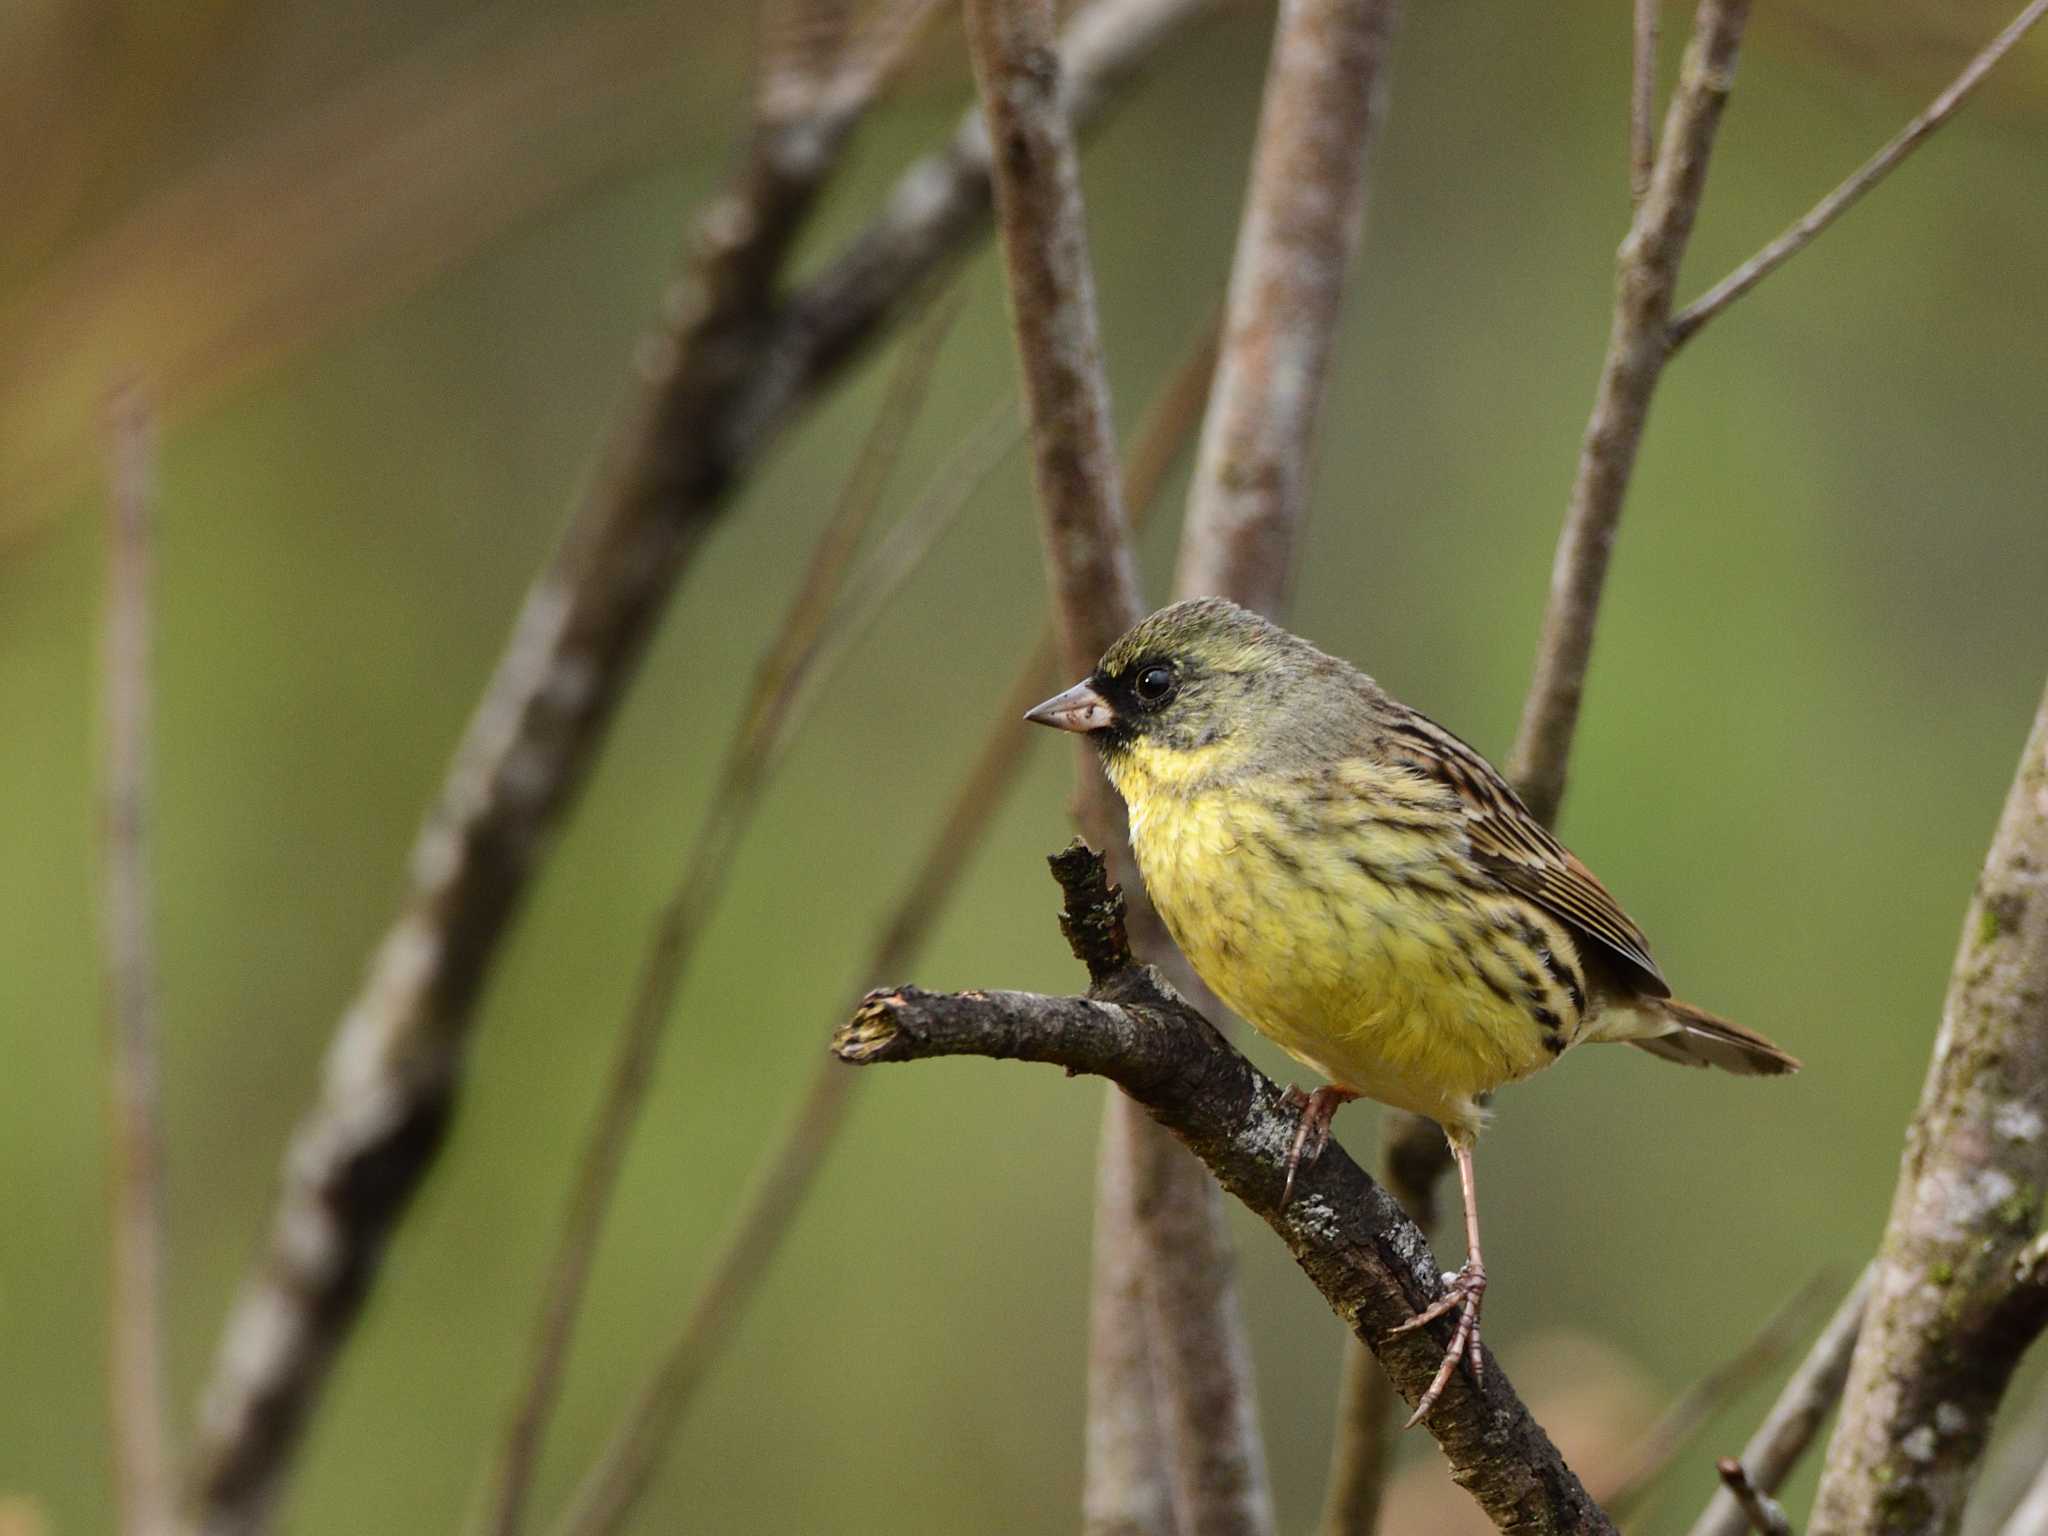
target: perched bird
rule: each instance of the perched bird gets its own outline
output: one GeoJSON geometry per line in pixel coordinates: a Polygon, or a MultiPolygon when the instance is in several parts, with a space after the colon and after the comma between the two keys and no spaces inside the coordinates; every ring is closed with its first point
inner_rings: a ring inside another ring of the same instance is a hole
{"type": "Polygon", "coordinates": [[[1126,807],[1139,873],[1170,934],[1203,980],[1251,1025],[1328,1081],[1311,1095],[1289,1090],[1302,1115],[1288,1166],[1287,1199],[1298,1163],[1321,1152],[1335,1108],[1361,1096],[1429,1117],[1444,1129],[1460,1174],[1469,1256],[1440,1299],[1403,1327],[1412,1330],[1456,1309],[1460,1318],[1442,1366],[1409,1422],[1428,1414],[1463,1356],[1481,1370],[1478,1335],[1485,1284],[1471,1155],[1493,1090],[1539,1071],[1579,1042],[1627,1042],[1668,1060],[1755,1076],[1794,1072],[1800,1062],[1761,1035],[1673,998],[1641,931],[1590,871],[1536,820],[1495,768],[1455,735],[1390,697],[1370,677],[1248,610],[1207,597],[1156,611],[1113,644],[1089,678],[1030,711],[1027,720],[1089,735],[1126,807]]]}

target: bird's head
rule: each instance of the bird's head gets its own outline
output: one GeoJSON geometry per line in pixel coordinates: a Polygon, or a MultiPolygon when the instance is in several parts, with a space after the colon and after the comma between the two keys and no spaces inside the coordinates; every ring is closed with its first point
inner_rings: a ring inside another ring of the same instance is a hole
{"type": "Polygon", "coordinates": [[[1219,597],[1177,602],[1150,615],[1112,644],[1088,678],[1026,713],[1026,720],[1091,736],[1118,787],[1129,797],[1136,776],[1157,783],[1223,776],[1249,763],[1287,756],[1299,724],[1318,712],[1301,708],[1311,690],[1327,691],[1335,672],[1358,676],[1306,642],[1250,611],[1219,597]]]}

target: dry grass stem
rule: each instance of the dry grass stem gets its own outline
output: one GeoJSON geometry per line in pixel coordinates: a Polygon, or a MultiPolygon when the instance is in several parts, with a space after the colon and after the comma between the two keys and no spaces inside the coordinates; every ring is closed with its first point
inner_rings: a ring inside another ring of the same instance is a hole
{"type": "Polygon", "coordinates": [[[162,1536],[170,1530],[171,1478],[166,1432],[164,1369],[164,1144],[148,851],[152,697],[150,681],[152,548],[156,495],[155,421],[139,384],[117,389],[109,405],[108,581],[104,643],[103,926],[105,947],[104,995],[109,1045],[108,1111],[110,1204],[109,1385],[116,1500],[123,1536],[162,1536]]]}
{"type": "MultiPolygon", "coordinates": [[[[731,1338],[731,1328],[757,1288],[834,1143],[857,1078],[827,1058],[813,1075],[790,1122],[743,1199],[737,1219],[707,1267],[707,1277],[575,1497],[559,1528],[567,1536],[594,1536],[617,1529],[636,1504],[701,1381],[731,1338]]],[[[1046,695],[1055,672],[1055,639],[1048,628],[1017,672],[998,707],[995,723],[939,823],[927,853],[849,992],[908,969],[1029,759],[1023,713],[1046,695]]],[[[1198,419],[1213,364],[1216,327],[1212,324],[1147,411],[1131,449],[1125,484],[1134,519],[1141,522],[1198,419]]],[[[905,522],[925,527],[943,520],[926,514],[941,496],[972,494],[942,471],[905,522]]],[[[971,438],[961,452],[981,463],[1009,435],[993,429],[1016,421],[1013,404],[986,421],[980,451],[971,438]]],[[[859,620],[827,624],[819,643],[856,630],[859,620]]],[[[844,602],[869,605],[856,575],[847,582],[844,602]]],[[[887,561],[887,571],[909,574],[912,564],[898,556],[887,561]]]]}
{"type": "Polygon", "coordinates": [[[578,1166],[546,1277],[525,1380],[499,1451],[482,1528],[493,1536],[511,1536],[521,1528],[547,1429],[562,1383],[575,1326],[628,1147],[653,1082],[661,1044],[691,960],[789,738],[801,724],[798,697],[817,660],[820,633],[929,390],[941,342],[959,310],[956,299],[942,300],[905,348],[869,434],[813,549],[785,615],[765,648],[743,711],[686,863],[652,928],[632,1001],[620,1028],[612,1062],[578,1166]]]}

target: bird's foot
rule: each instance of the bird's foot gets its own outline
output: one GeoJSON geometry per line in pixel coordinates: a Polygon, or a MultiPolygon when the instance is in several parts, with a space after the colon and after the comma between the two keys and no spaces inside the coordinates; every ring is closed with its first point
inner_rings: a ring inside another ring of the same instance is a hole
{"type": "Polygon", "coordinates": [[[1427,1417],[1445,1391],[1461,1359],[1469,1363],[1475,1382],[1483,1382],[1484,1364],[1481,1350],[1480,1317],[1487,1280],[1482,1262],[1469,1258],[1459,1272],[1448,1280],[1443,1296],[1391,1332],[1397,1335],[1415,1331],[1456,1310],[1459,1315],[1453,1337],[1433,1380],[1403,1428],[1411,1428],[1427,1417]]]}
{"type": "Polygon", "coordinates": [[[1314,1163],[1330,1140],[1330,1124],[1336,1110],[1359,1095],[1354,1091],[1328,1084],[1307,1094],[1291,1083],[1283,1094],[1282,1107],[1297,1112],[1299,1119],[1287,1161],[1281,1204],[1282,1211],[1290,1204],[1297,1170],[1304,1163],[1314,1163]]]}

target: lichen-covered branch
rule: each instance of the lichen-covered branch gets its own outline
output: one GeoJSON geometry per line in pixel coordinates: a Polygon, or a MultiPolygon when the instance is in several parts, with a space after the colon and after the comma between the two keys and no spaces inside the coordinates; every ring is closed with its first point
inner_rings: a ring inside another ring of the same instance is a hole
{"type": "MultiPolygon", "coordinates": [[[[816,278],[787,294],[777,289],[788,251],[882,73],[866,53],[812,97],[812,111],[790,113],[787,93],[766,107],[740,170],[700,221],[692,269],[641,346],[631,397],[559,548],[537,579],[414,847],[408,891],[332,1041],[316,1100],[294,1131],[269,1234],[226,1322],[203,1404],[191,1480],[191,1528],[218,1536],[263,1530],[309,1411],[374,1277],[383,1244],[433,1161],[446,1125],[479,991],[555,828],[581,788],[662,610],[751,464],[800,411],[885,329],[921,283],[985,227],[986,157],[955,151],[913,168],[866,231],[816,278]]],[[[1072,110],[1091,111],[1207,0],[1103,0],[1072,30],[1072,110]]]]}
{"type": "Polygon", "coordinates": [[[1680,264],[1700,205],[1718,124],[1732,86],[1737,53],[1750,0],[1701,0],[1643,200],[1618,255],[1615,302],[1609,341],[1556,555],[1534,677],[1508,764],[1509,775],[1538,819],[1552,821],[1563,798],[1568,754],[1579,714],[1608,563],[1655,388],[1669,354],[1668,331],[1680,264]]]}
{"type": "Polygon", "coordinates": [[[2035,1236],[2048,1179],[2048,696],[2043,697],[1969,908],[1923,1093],[1908,1133],[1894,1204],[1875,1264],[1875,1279],[1810,1527],[1815,1536],[1898,1531],[1945,1533],[1957,1528],[1998,1408],[2021,1352],[2048,1319],[2035,1236]]]}
{"type": "MultiPolygon", "coordinates": [[[[1093,979],[1086,997],[979,991],[945,995],[910,988],[872,994],[833,1040],[835,1054],[856,1065],[966,1055],[1039,1062],[1110,1079],[1191,1150],[1225,1189],[1271,1226],[1336,1313],[1372,1348],[1406,1399],[1420,1398],[1441,1359],[1446,1327],[1395,1336],[1391,1331],[1440,1293],[1441,1278],[1423,1236],[1389,1196],[1334,1143],[1296,1179],[1294,1199],[1283,1211],[1280,1198],[1295,1120],[1280,1091],[1152,971],[1136,964],[1122,940],[1120,902],[1096,855],[1072,850],[1054,863],[1065,892],[1068,930],[1093,979]]],[[[1482,1387],[1461,1371],[1427,1423],[1461,1482],[1504,1532],[1597,1535],[1614,1529],[1529,1414],[1496,1361],[1489,1363],[1482,1387]]]]}

